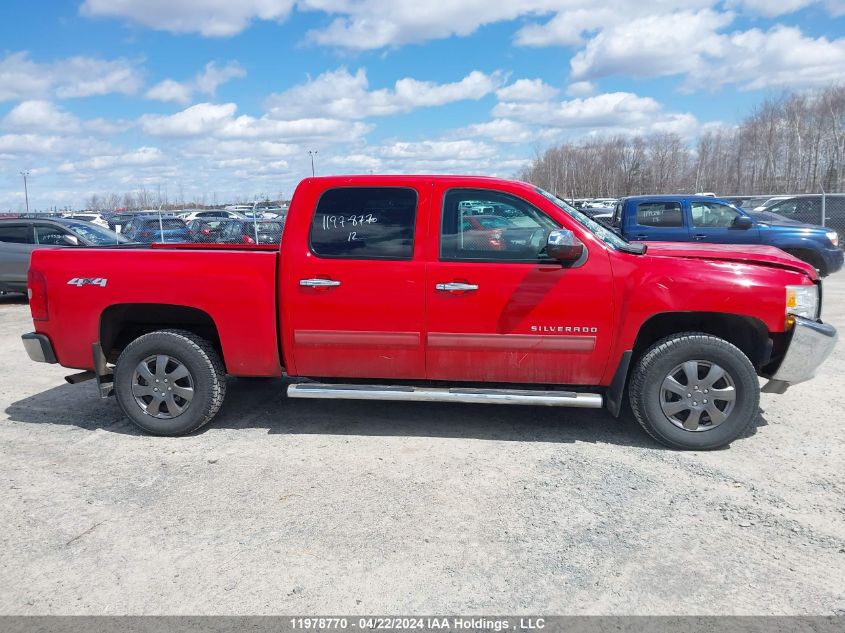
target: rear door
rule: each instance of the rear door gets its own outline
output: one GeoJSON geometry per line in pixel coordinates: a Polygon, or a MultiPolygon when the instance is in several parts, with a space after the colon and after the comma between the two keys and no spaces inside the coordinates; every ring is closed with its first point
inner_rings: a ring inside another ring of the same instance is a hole
{"type": "Polygon", "coordinates": [[[312,209],[310,223],[298,222],[286,230],[295,232],[284,244],[305,245],[306,252],[281,269],[284,279],[282,297],[285,344],[292,346],[295,374],[316,377],[388,378],[425,378],[425,359],[423,348],[425,267],[417,252],[426,228],[429,184],[416,184],[412,186],[341,186],[327,189],[316,199],[310,193],[301,202],[312,209]]]}
{"type": "Polygon", "coordinates": [[[759,228],[755,225],[747,229],[738,228],[734,223],[742,214],[736,209],[727,204],[715,201],[690,200],[691,233],[693,240],[711,243],[733,243],[754,244],[760,242],[759,228]]]}
{"type": "Polygon", "coordinates": [[[11,223],[0,223],[0,289],[25,292],[31,252],[35,247],[32,224],[25,222],[13,222],[11,223]]]}
{"type": "Polygon", "coordinates": [[[668,241],[677,242],[690,240],[689,226],[685,219],[683,208],[681,201],[644,200],[640,201],[629,201],[627,204],[634,208],[628,208],[628,223],[625,237],[630,240],[637,241],[668,241]]]}
{"type": "Polygon", "coordinates": [[[588,256],[581,262],[567,267],[539,256],[549,231],[564,224],[564,212],[537,194],[532,201],[504,191],[489,189],[452,188],[446,183],[436,183],[432,198],[432,232],[438,229],[439,239],[430,241],[436,250],[429,253],[425,289],[427,317],[427,343],[426,362],[428,378],[436,380],[547,384],[597,384],[602,376],[612,336],[613,285],[608,254],[597,238],[587,239],[588,256]],[[486,205],[506,209],[511,226],[496,234],[476,228],[465,216],[486,205]]]}

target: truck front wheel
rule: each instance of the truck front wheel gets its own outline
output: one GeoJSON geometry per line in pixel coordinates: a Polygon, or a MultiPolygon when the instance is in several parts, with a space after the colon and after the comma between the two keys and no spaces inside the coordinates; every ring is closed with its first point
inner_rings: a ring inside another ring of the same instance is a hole
{"type": "Polygon", "coordinates": [[[187,434],[200,428],[212,419],[222,404],[226,392],[225,370],[218,354],[208,341],[190,332],[181,330],[159,330],[141,336],[130,343],[122,352],[116,364],[114,381],[116,398],[124,413],[140,428],[155,435],[172,436],[187,434]]]}
{"type": "Polygon", "coordinates": [[[684,333],[671,336],[656,343],[641,357],[634,368],[629,387],[629,395],[633,413],[640,424],[655,440],[675,448],[697,450],[715,449],[726,445],[741,435],[756,417],[759,410],[759,384],[755,369],[745,354],[731,343],[714,336],[697,333],[684,333]]]}

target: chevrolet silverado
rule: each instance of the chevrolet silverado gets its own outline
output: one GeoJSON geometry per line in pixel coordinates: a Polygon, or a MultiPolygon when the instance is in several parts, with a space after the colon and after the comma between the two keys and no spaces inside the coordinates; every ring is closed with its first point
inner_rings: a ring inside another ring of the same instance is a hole
{"type": "Polygon", "coordinates": [[[246,377],[288,376],[287,397],[539,405],[606,409],[618,416],[626,397],[637,420],[657,441],[682,449],[710,449],[726,445],[743,433],[759,414],[760,376],[769,379],[763,390],[781,393],[790,385],[810,379],[836,343],[836,330],[821,321],[821,283],[813,267],[776,248],[765,246],[630,242],[541,189],[526,183],[480,177],[370,176],[306,178],[295,191],[280,244],[230,245],[165,244],[126,248],[45,249],[34,252],[27,282],[35,331],[22,337],[31,359],[81,369],[68,382],[96,379],[102,398],[114,394],[125,415],[147,432],[168,436],[192,432],[213,419],[224,399],[227,375],[246,377]]]}

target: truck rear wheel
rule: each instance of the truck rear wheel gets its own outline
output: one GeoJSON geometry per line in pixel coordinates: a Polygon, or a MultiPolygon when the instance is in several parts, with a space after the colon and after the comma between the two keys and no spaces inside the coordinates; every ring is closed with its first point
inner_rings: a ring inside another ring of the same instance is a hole
{"type": "Polygon", "coordinates": [[[193,432],[210,421],[222,405],[226,390],[225,371],[220,357],[208,341],[190,332],[181,330],[159,330],[139,337],[130,343],[121,354],[116,364],[114,381],[116,398],[124,413],[140,428],[155,435],[174,436],[193,432]]]}
{"type": "Polygon", "coordinates": [[[705,450],[723,447],[741,435],[756,417],[759,410],[759,384],[755,369],[745,354],[735,346],[718,337],[697,333],[685,333],[667,337],[653,345],[638,361],[633,371],[629,388],[630,401],[634,415],[642,427],[656,440],[671,447],[692,450],[705,450]]]}

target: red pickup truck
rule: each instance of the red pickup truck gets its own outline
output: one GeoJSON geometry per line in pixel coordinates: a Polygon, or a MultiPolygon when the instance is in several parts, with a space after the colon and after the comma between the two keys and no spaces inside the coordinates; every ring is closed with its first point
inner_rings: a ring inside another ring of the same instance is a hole
{"type": "Polygon", "coordinates": [[[547,192],[529,184],[481,177],[411,176],[356,176],[306,179],[296,188],[280,246],[204,246],[171,244],[134,247],[36,250],[28,278],[35,331],[22,337],[31,359],[85,370],[67,380],[97,379],[103,398],[114,393],[125,414],[146,431],[166,436],[192,432],[213,419],[223,401],[227,374],[246,377],[297,376],[287,387],[288,397],[405,400],[607,408],[618,416],[626,389],[635,417],[652,437],[675,448],[705,449],[723,446],[739,436],[758,415],[759,375],[770,379],[764,390],[782,393],[788,385],[808,380],[836,343],[836,330],[820,321],[821,284],[813,267],[773,247],[662,243],[630,243],[547,192]],[[494,229],[471,218],[499,216],[494,229]]]}

